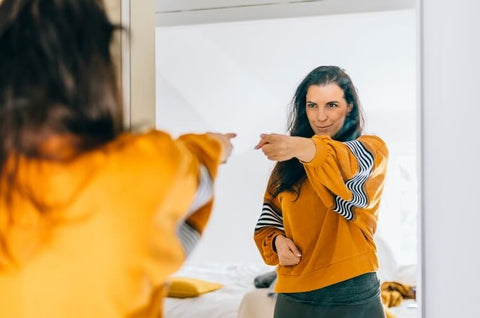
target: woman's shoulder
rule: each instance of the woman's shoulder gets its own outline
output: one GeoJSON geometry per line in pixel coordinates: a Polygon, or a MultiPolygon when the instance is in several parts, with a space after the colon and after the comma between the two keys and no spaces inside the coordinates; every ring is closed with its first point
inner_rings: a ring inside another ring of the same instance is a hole
{"type": "Polygon", "coordinates": [[[152,129],[150,131],[142,133],[126,132],[121,134],[112,142],[112,146],[115,148],[133,147],[137,146],[144,147],[152,146],[162,144],[168,144],[173,142],[172,136],[166,132],[152,129]]]}
{"type": "Polygon", "coordinates": [[[361,135],[357,140],[359,141],[371,150],[375,152],[380,152],[384,154],[384,155],[388,155],[388,148],[386,142],[380,137],[376,135],[361,135]]]}
{"type": "Polygon", "coordinates": [[[168,133],[156,130],[152,130],[148,132],[139,134],[133,133],[125,133],[119,136],[113,141],[103,147],[100,151],[104,153],[111,162],[129,166],[133,169],[148,169],[153,167],[173,168],[183,161],[184,154],[184,150],[168,133]]]}
{"type": "Polygon", "coordinates": [[[157,130],[152,130],[145,133],[123,133],[110,143],[104,146],[104,150],[113,153],[124,153],[135,152],[139,155],[143,153],[156,153],[160,151],[164,153],[170,149],[175,148],[175,141],[168,133],[157,130]]]}

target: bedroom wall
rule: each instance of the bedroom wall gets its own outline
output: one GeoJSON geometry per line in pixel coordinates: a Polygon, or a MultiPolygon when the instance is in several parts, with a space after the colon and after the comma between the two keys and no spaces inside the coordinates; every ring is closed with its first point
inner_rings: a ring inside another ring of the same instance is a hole
{"type": "Polygon", "coordinates": [[[480,240],[480,209],[478,201],[480,193],[478,182],[480,178],[479,160],[480,152],[479,132],[480,104],[478,93],[480,66],[479,20],[480,4],[477,0],[461,0],[453,2],[446,0],[422,0],[423,8],[421,16],[423,40],[423,136],[423,191],[424,195],[423,218],[424,255],[423,266],[424,318],[480,317],[480,309],[477,298],[480,281],[480,258],[478,244],[480,240]]]}
{"type": "Polygon", "coordinates": [[[367,119],[367,132],[380,135],[388,143],[392,159],[380,219],[379,232],[397,253],[401,263],[416,263],[416,192],[415,155],[416,146],[415,121],[416,110],[415,19],[414,10],[399,11],[226,23],[157,28],[157,115],[156,119],[157,127],[169,131],[175,135],[191,131],[234,131],[240,135],[234,140],[235,151],[228,164],[221,167],[216,188],[216,200],[214,212],[205,234],[189,262],[257,263],[261,261],[252,239],[253,229],[260,212],[264,190],[272,164],[253,148],[262,132],[285,132],[287,105],[295,88],[308,71],[321,64],[335,64],[344,67],[351,76],[359,91],[367,119]]]}

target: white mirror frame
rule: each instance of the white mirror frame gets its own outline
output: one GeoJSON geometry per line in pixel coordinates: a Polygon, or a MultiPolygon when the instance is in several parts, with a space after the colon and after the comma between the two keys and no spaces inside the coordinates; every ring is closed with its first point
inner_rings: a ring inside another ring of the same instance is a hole
{"type": "Polygon", "coordinates": [[[131,56],[130,51],[131,49],[129,31],[131,27],[130,11],[131,0],[121,0],[121,16],[122,26],[126,29],[122,34],[121,43],[121,58],[122,72],[121,81],[123,98],[124,106],[124,122],[126,127],[131,128],[131,56]]]}
{"type": "Polygon", "coordinates": [[[155,64],[155,5],[154,0],[136,0],[120,0],[122,24],[125,28],[122,37],[122,86],[124,102],[125,125],[135,130],[143,130],[155,127],[155,67],[151,67],[155,64]]]}

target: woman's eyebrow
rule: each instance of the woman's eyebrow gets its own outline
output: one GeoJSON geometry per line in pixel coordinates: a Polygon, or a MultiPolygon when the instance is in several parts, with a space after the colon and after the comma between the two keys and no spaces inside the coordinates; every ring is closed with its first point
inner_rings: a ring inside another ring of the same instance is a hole
{"type": "MultiPolygon", "coordinates": [[[[337,104],[341,102],[334,100],[331,101],[328,101],[324,104],[337,103],[337,104]]],[[[306,103],[309,104],[317,104],[316,102],[310,101],[307,100],[306,103]]]]}

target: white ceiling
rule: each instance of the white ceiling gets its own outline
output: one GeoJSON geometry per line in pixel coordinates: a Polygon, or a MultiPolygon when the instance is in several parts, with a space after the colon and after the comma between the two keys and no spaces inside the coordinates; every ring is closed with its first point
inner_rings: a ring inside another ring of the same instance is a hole
{"type": "Polygon", "coordinates": [[[257,6],[283,4],[305,2],[312,2],[325,1],[323,0],[205,0],[201,1],[195,0],[157,0],[157,5],[158,11],[166,12],[171,11],[177,11],[182,10],[184,11],[197,10],[214,9],[232,7],[230,8],[236,7],[257,6]]]}
{"type": "Polygon", "coordinates": [[[416,0],[201,0],[156,0],[156,20],[157,26],[167,26],[224,22],[296,17],[368,12],[381,11],[389,11],[415,8],[416,4],[416,0]]]}

